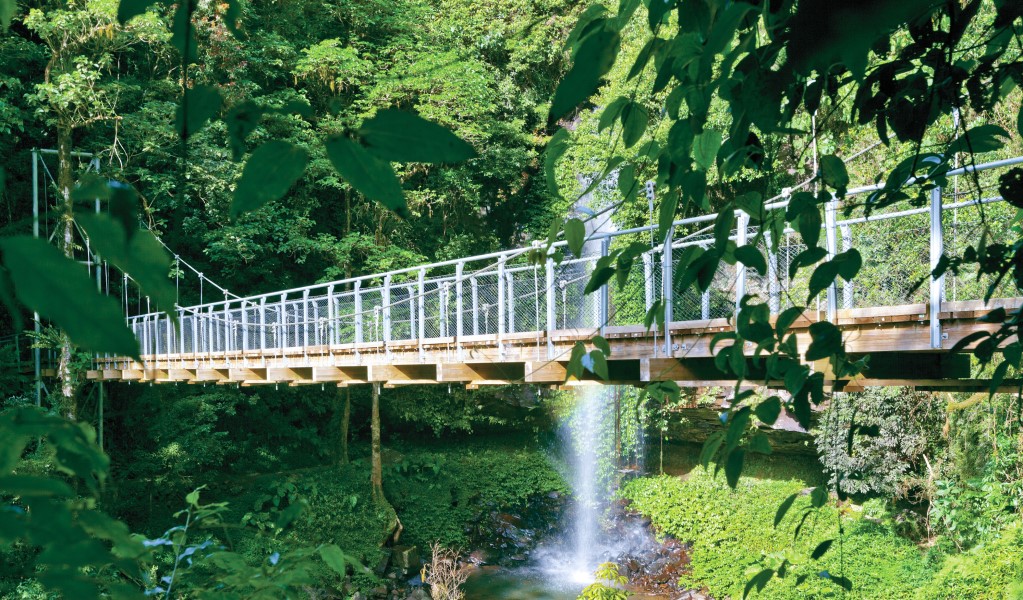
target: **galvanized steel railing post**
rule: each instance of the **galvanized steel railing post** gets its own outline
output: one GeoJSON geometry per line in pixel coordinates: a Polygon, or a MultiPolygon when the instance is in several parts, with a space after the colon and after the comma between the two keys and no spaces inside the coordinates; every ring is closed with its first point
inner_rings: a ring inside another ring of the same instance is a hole
{"type": "Polygon", "coordinates": [[[337,327],[335,322],[336,314],[334,290],[334,286],[330,285],[327,289],[327,305],[328,313],[326,326],[327,332],[326,338],[328,346],[337,344],[336,338],[337,334],[337,327]]]}
{"type": "Polygon", "coordinates": [[[260,346],[260,350],[266,351],[266,296],[260,298],[259,313],[260,346]]]}
{"type": "Polygon", "coordinates": [[[286,315],[286,302],[287,294],[282,292],[280,299],[280,303],[278,313],[278,347],[282,349],[288,347],[287,342],[286,315]]]}
{"type": "MultiPolygon", "coordinates": [[[[825,205],[825,219],[826,241],[828,260],[832,260],[838,254],[837,245],[837,199],[833,196],[825,205]]],[[[837,316],[837,283],[833,280],[827,291],[827,319],[832,322],[836,322],[837,316]]]]}
{"type": "Polygon", "coordinates": [[[302,300],[302,318],[301,338],[303,347],[309,347],[309,341],[308,337],[310,321],[309,314],[309,290],[307,289],[303,291],[302,300]]]}
{"type": "Polygon", "coordinates": [[[473,325],[472,327],[473,335],[479,335],[479,305],[478,282],[476,278],[473,276],[470,280],[471,287],[472,321],[473,325]]]}
{"type": "Polygon", "coordinates": [[[456,307],[456,347],[459,360],[463,358],[463,352],[461,338],[463,334],[463,282],[464,262],[459,261],[456,265],[455,285],[456,307]]]}
{"type": "Polygon", "coordinates": [[[363,326],[363,313],[361,291],[361,281],[356,281],[354,285],[354,307],[355,317],[354,321],[355,331],[355,343],[364,343],[363,326]]]}
{"type": "MultiPolygon", "coordinates": [[[[936,269],[943,253],[944,246],[942,216],[942,188],[936,188],[931,191],[930,222],[930,260],[931,274],[936,269]]],[[[931,276],[929,292],[930,316],[930,339],[932,348],[938,349],[942,347],[942,333],[940,319],[944,289],[944,274],[937,278],[931,276]]]]}
{"type": "Polygon", "coordinates": [[[200,317],[199,319],[200,311],[193,311],[191,316],[192,330],[192,346],[191,350],[193,355],[200,352],[201,341],[199,333],[199,325],[200,317]]]}
{"type": "Polygon", "coordinates": [[[418,348],[421,361],[425,361],[425,351],[423,345],[423,340],[425,336],[425,268],[421,268],[418,273],[417,283],[418,287],[418,299],[417,303],[418,319],[418,348]]]}
{"type": "Polygon", "coordinates": [[[506,268],[506,258],[502,255],[498,261],[498,271],[497,275],[498,283],[498,322],[497,343],[500,357],[504,357],[503,339],[505,332],[505,315],[506,291],[505,286],[506,268]]]}
{"type": "Polygon", "coordinates": [[[664,356],[671,356],[673,351],[670,333],[670,324],[673,318],[673,270],[672,247],[674,232],[674,226],[670,226],[665,238],[662,255],[662,294],[664,310],[664,329],[663,333],[664,345],[664,356]]]}
{"type": "Polygon", "coordinates": [[[210,305],[207,312],[207,328],[208,334],[206,342],[207,347],[206,350],[208,354],[212,354],[216,347],[215,340],[215,323],[213,310],[213,306],[210,305]]]}
{"type": "Polygon", "coordinates": [[[385,345],[391,341],[391,314],[390,299],[391,275],[386,275],[383,282],[382,295],[383,339],[387,355],[390,355],[390,349],[385,345]]]}
{"type": "Polygon", "coordinates": [[[773,240],[769,231],[765,235],[768,256],[767,261],[768,271],[767,275],[768,279],[768,301],[770,313],[775,315],[780,313],[780,287],[778,269],[778,255],[773,249],[773,240]]]}
{"type": "MultiPolygon", "coordinates": [[[[609,295],[610,286],[609,283],[605,283],[600,290],[598,300],[598,326],[601,336],[604,336],[606,327],[610,318],[609,309],[610,300],[609,295]]],[[[610,249],[610,237],[603,237],[600,242],[601,246],[601,257],[608,257],[610,249]]]]}
{"type": "Polygon", "coordinates": [[[554,275],[554,260],[548,255],[545,265],[546,305],[546,330],[548,357],[549,361],[554,358],[554,345],[552,336],[552,332],[556,329],[556,289],[554,275]]]}
{"type": "Polygon", "coordinates": [[[514,272],[507,272],[506,295],[508,299],[508,321],[507,332],[512,333],[516,331],[515,324],[516,314],[515,303],[514,280],[514,272]]]}
{"type": "Polygon", "coordinates": [[[249,350],[248,337],[248,317],[247,312],[246,303],[243,299],[241,303],[242,329],[242,350],[245,351],[249,350]]]}
{"type": "Polygon", "coordinates": [[[185,345],[184,343],[185,337],[184,333],[185,329],[185,318],[184,311],[179,305],[178,307],[179,338],[178,341],[179,353],[184,355],[185,351],[185,345]]]}
{"type": "MultiPolygon", "coordinates": [[[[746,294],[747,286],[747,266],[740,261],[736,261],[735,309],[737,313],[740,309],[742,301],[746,294]]],[[[749,215],[740,209],[738,212],[736,244],[741,247],[746,245],[748,241],[748,233],[749,215]]]]}

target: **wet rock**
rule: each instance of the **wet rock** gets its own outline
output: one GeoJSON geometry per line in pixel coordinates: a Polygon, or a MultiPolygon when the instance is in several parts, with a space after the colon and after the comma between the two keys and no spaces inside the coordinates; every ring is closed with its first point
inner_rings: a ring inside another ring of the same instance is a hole
{"type": "Polygon", "coordinates": [[[404,578],[413,573],[418,572],[422,565],[420,559],[418,550],[416,546],[394,546],[391,550],[391,566],[397,572],[400,577],[404,578]]]}
{"type": "Polygon", "coordinates": [[[405,600],[431,600],[428,592],[421,588],[414,590],[407,596],[405,600]]]}
{"type": "Polygon", "coordinates": [[[369,593],[370,598],[387,598],[388,594],[388,588],[385,586],[377,586],[379,587],[372,588],[369,593]]]}
{"type": "Polygon", "coordinates": [[[357,591],[351,596],[351,600],[367,600],[366,596],[364,596],[361,592],[357,591]]]}

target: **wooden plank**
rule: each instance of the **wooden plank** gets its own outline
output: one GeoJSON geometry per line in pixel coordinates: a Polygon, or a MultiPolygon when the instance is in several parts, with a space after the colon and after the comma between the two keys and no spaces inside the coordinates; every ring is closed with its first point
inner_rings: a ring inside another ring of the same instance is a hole
{"type": "Polygon", "coordinates": [[[565,381],[567,374],[566,363],[554,361],[548,361],[544,362],[526,362],[524,368],[524,379],[526,383],[561,383],[565,381]]]}
{"type": "Polygon", "coordinates": [[[168,379],[171,381],[183,381],[190,382],[195,380],[197,376],[197,369],[170,368],[169,371],[169,375],[168,379]]]}
{"type": "Polygon", "coordinates": [[[229,381],[229,371],[226,369],[200,368],[196,370],[196,376],[193,381],[198,382],[206,382],[229,381]]]}
{"type": "Polygon", "coordinates": [[[359,383],[368,381],[367,376],[367,368],[364,366],[344,367],[336,366],[314,366],[312,369],[312,380],[318,382],[337,382],[342,383],[346,382],[359,383]]]}
{"type": "Polygon", "coordinates": [[[267,368],[229,368],[229,380],[240,382],[255,383],[267,381],[267,368]]]}
{"type": "Polygon", "coordinates": [[[432,364],[406,365],[372,364],[367,366],[367,381],[374,382],[422,381],[437,382],[436,366],[432,364]]]}
{"type": "Polygon", "coordinates": [[[266,370],[266,380],[273,382],[304,382],[313,383],[312,367],[296,367],[268,366],[266,370]]]}

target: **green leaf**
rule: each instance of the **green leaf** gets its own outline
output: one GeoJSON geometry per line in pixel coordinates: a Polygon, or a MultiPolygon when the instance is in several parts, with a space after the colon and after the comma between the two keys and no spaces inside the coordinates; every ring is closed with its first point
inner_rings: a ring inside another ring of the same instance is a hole
{"type": "Polygon", "coordinates": [[[758,433],[751,438],[748,446],[749,446],[750,451],[762,454],[769,455],[773,453],[773,449],[769,439],[765,433],[758,433]]]}
{"type": "Polygon", "coordinates": [[[0,0],[0,23],[6,33],[9,28],[11,21],[17,12],[17,5],[16,0],[0,0]]]}
{"type": "Polygon", "coordinates": [[[552,191],[556,196],[560,196],[556,176],[556,163],[564,154],[569,147],[570,137],[568,131],[564,128],[559,128],[548,143],[545,155],[545,172],[548,189],[552,191]]]}
{"type": "Polygon", "coordinates": [[[178,51],[186,63],[194,63],[198,61],[197,44],[191,19],[197,4],[196,0],[186,0],[179,3],[173,18],[171,43],[178,51]]]}
{"type": "Polygon", "coordinates": [[[810,496],[811,500],[811,505],[815,508],[821,508],[827,503],[829,495],[827,489],[822,486],[817,486],[812,491],[810,496]]]}
{"type": "Polygon", "coordinates": [[[566,368],[566,381],[574,377],[577,380],[581,380],[584,373],[583,358],[587,356],[586,349],[582,342],[576,342],[572,350],[568,364],[566,368]]]}
{"type": "Polygon", "coordinates": [[[549,116],[549,121],[557,121],[593,94],[598,89],[601,79],[611,68],[616,60],[620,45],[620,37],[617,31],[602,27],[599,31],[591,34],[584,40],[575,55],[572,67],[556,88],[549,116]]]}
{"type": "Polygon", "coordinates": [[[812,340],[806,352],[805,357],[807,361],[812,361],[829,357],[842,352],[842,341],[841,332],[836,326],[829,322],[823,321],[811,324],[809,330],[812,340]]]}
{"type": "Polygon", "coordinates": [[[772,396],[756,406],[754,413],[760,421],[768,425],[773,425],[777,420],[781,411],[781,403],[780,398],[776,396],[772,396]]]}
{"type": "Polygon", "coordinates": [[[850,180],[845,164],[841,159],[833,155],[826,155],[821,157],[820,162],[821,175],[825,185],[835,189],[839,196],[844,196],[846,190],[850,180]]]}
{"type": "Polygon", "coordinates": [[[836,264],[837,271],[840,276],[847,281],[852,281],[856,276],[862,266],[862,259],[860,254],[854,247],[848,250],[835,256],[832,262],[836,264]]]}
{"type": "Polygon", "coordinates": [[[779,506],[776,512],[773,525],[776,529],[787,513],[799,495],[799,491],[787,497],[779,506]]]}
{"type": "Polygon", "coordinates": [[[607,128],[613,125],[619,118],[622,113],[623,108],[630,102],[628,98],[624,96],[619,96],[605,107],[602,111],[598,123],[598,133],[603,132],[607,128]]]}
{"type": "Polygon", "coordinates": [[[285,141],[273,140],[262,145],[253,152],[247,161],[235,189],[230,212],[232,218],[236,218],[244,212],[251,211],[259,208],[268,202],[282,198],[303,173],[308,161],[308,154],[305,150],[285,141]]]}
{"type": "Polygon", "coordinates": [[[450,129],[426,120],[411,112],[392,109],[380,110],[371,118],[363,123],[358,133],[368,150],[380,158],[390,161],[433,163],[431,164],[461,162],[478,156],[473,147],[453,133],[450,129]]]}
{"type": "Polygon", "coordinates": [[[50,320],[66,332],[73,342],[83,350],[97,352],[106,352],[139,359],[139,343],[126,325],[118,301],[114,298],[100,294],[84,266],[67,258],[43,240],[24,236],[0,238],[0,249],[3,255],[3,264],[9,271],[17,299],[30,309],[39,312],[42,317],[50,320]]]}
{"type": "Polygon", "coordinates": [[[598,349],[595,349],[588,354],[592,363],[591,367],[591,371],[600,378],[607,381],[609,378],[608,367],[605,355],[598,349]]]}
{"type": "Polygon", "coordinates": [[[176,115],[176,129],[182,139],[186,139],[201,129],[208,120],[218,115],[223,105],[223,100],[217,88],[207,85],[198,85],[193,88],[187,89],[184,97],[178,107],[176,115]]]}
{"type": "Polygon", "coordinates": [[[949,354],[954,354],[962,351],[973,342],[993,336],[990,332],[982,331],[978,331],[969,334],[955,343],[949,351],[949,354]]]}
{"type": "Polygon", "coordinates": [[[708,129],[693,138],[693,157],[696,163],[702,170],[707,171],[715,164],[716,157],[722,141],[722,134],[715,130],[708,129]]]}
{"type": "Polygon", "coordinates": [[[814,271],[810,278],[808,286],[809,292],[807,300],[808,305],[822,291],[829,287],[834,281],[838,273],[838,265],[832,261],[828,261],[819,265],[814,271]]]}
{"type": "Polygon", "coordinates": [[[369,199],[377,201],[400,216],[407,217],[408,212],[401,185],[389,163],[375,157],[353,141],[343,136],[338,136],[327,140],[325,145],[328,156],[337,171],[358,191],[369,199]]]}
{"type": "Polygon", "coordinates": [[[745,455],[745,450],[741,448],[737,448],[729,453],[725,467],[726,479],[728,486],[733,489],[737,486],[743,467],[745,455]]]}
{"type": "Polygon", "coordinates": [[[757,247],[753,245],[745,245],[735,249],[735,256],[737,260],[748,267],[756,269],[761,276],[766,276],[767,272],[767,262],[763,255],[757,247]]]}
{"type": "Polygon", "coordinates": [[[788,330],[795,321],[802,315],[804,308],[802,307],[790,307],[779,314],[776,323],[776,329],[780,339],[788,330]]]}
{"type": "Polygon", "coordinates": [[[325,544],[319,548],[319,553],[325,564],[335,572],[343,577],[346,575],[346,557],[342,550],[335,544],[325,544]]]}
{"type": "Polygon", "coordinates": [[[172,260],[169,254],[150,231],[138,231],[127,241],[118,223],[108,215],[83,213],[76,216],[76,220],[88,234],[93,248],[98,255],[132,277],[141,289],[142,293],[155,301],[160,310],[168,313],[171,318],[177,319],[173,309],[177,301],[177,293],[169,276],[172,260]]]}
{"type": "Polygon", "coordinates": [[[74,495],[74,491],[65,483],[51,478],[26,475],[9,475],[0,477],[0,489],[5,494],[21,497],[51,497],[56,496],[69,497],[74,495]]]}
{"type": "Polygon", "coordinates": [[[834,541],[833,539],[828,539],[818,544],[811,554],[811,559],[816,560],[820,559],[828,550],[834,541]]]}
{"type": "Polygon", "coordinates": [[[820,238],[822,221],[820,212],[817,206],[814,206],[800,213],[798,219],[798,229],[801,236],[808,249],[807,252],[816,247],[820,238]]]}
{"type": "Polygon", "coordinates": [[[605,338],[599,335],[592,338],[592,343],[595,347],[599,349],[607,356],[611,355],[611,349],[609,344],[605,338]]]}
{"type": "Polygon", "coordinates": [[[674,192],[669,192],[667,196],[662,199],[659,207],[658,224],[658,240],[663,242],[668,234],[672,226],[679,201],[679,195],[674,192]]]}
{"type": "Polygon", "coordinates": [[[118,6],[117,17],[120,24],[122,25],[134,17],[145,13],[152,5],[156,3],[156,0],[120,0],[118,6]]]}
{"type": "Polygon", "coordinates": [[[581,220],[577,218],[571,218],[566,221],[564,226],[565,238],[569,249],[575,257],[581,257],[585,241],[585,226],[581,220]]]}
{"type": "Polygon", "coordinates": [[[649,119],[649,115],[646,107],[639,103],[632,101],[625,105],[622,110],[621,119],[623,128],[622,135],[623,142],[626,148],[630,148],[641,139],[646,129],[649,119]]]}
{"type": "Polygon", "coordinates": [[[1010,134],[1003,128],[997,125],[986,124],[974,127],[970,129],[951,143],[946,154],[950,156],[959,152],[982,153],[996,151],[1004,147],[1004,143],[1000,138],[1011,138],[1010,134]]]}
{"type": "MultiPolygon", "coordinates": [[[[736,447],[749,426],[751,416],[751,412],[749,406],[744,406],[738,410],[731,412],[729,416],[729,425],[726,434],[726,452],[729,452],[736,447]]],[[[734,345],[731,350],[735,351],[734,345]]]]}
{"type": "Polygon", "coordinates": [[[735,225],[735,215],[730,205],[723,208],[717,216],[714,225],[714,234],[715,244],[718,249],[722,249],[727,245],[733,229],[735,225]]]}
{"type": "Polygon", "coordinates": [[[705,469],[709,467],[710,462],[714,459],[725,439],[725,433],[722,431],[716,431],[710,434],[702,447],[699,459],[700,463],[705,469]]]}

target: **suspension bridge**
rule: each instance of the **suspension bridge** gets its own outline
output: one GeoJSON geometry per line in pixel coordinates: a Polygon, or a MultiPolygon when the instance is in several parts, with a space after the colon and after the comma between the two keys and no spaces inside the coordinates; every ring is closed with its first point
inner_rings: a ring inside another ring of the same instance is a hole
{"type": "MultiPolygon", "coordinates": [[[[811,267],[790,273],[792,262],[806,248],[798,234],[787,231],[773,252],[748,215],[736,210],[736,226],[730,237],[739,247],[759,238],[768,266],[766,275],[737,264],[721,264],[708,291],[677,290],[673,283],[683,249],[713,242],[707,231],[718,215],[710,214],[676,221],[664,243],[654,243],[654,226],[609,231],[590,222],[583,251],[575,257],[561,240],[550,250],[564,253],[564,260],[534,260],[540,246],[497,252],[246,297],[225,296],[224,300],[174,308],[178,325],[164,312],[146,312],[126,317],[141,345],[142,362],[115,356],[97,356],[87,375],[90,380],[204,384],[277,385],[381,383],[388,387],[417,384],[458,384],[473,387],[521,383],[560,385],[586,384],[596,376],[566,383],[566,369],[573,345],[601,335],[609,344],[607,385],[672,380],[685,387],[730,383],[734,379],[714,366],[711,337],[735,326],[730,320],[743,296],[755,294],[769,305],[772,315],[806,300],[811,267]],[[649,246],[622,287],[613,282],[588,295],[583,292],[599,261],[614,249],[637,241],[649,246]],[[664,327],[644,328],[644,314],[658,301],[665,309],[664,327]]],[[[987,389],[970,372],[969,357],[946,352],[959,340],[976,331],[997,328],[975,319],[998,305],[1012,310],[1023,303],[1016,289],[1006,284],[985,304],[986,284],[968,272],[929,278],[942,254],[959,255],[979,238],[982,229],[1007,232],[1015,210],[997,195],[995,179],[1001,170],[1023,162],[1023,157],[957,169],[947,174],[956,187],[931,191],[928,205],[903,210],[885,209],[863,214],[862,199],[883,185],[862,186],[827,204],[821,233],[829,256],[856,247],[864,264],[855,281],[833,283],[793,325],[801,351],[809,344],[808,326],[824,319],[839,326],[850,355],[873,354],[868,372],[855,382],[827,381],[832,388],[851,390],[873,385],[906,385],[935,390],[987,389]],[[970,175],[969,192],[958,191],[959,175],[970,175]]],[[[766,205],[768,210],[784,210],[789,202],[785,195],[766,205]]]]}

